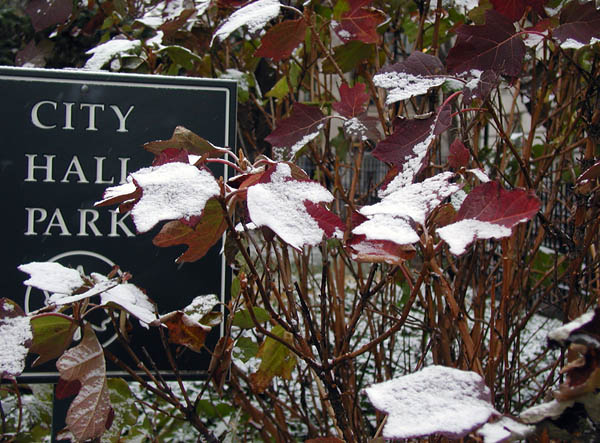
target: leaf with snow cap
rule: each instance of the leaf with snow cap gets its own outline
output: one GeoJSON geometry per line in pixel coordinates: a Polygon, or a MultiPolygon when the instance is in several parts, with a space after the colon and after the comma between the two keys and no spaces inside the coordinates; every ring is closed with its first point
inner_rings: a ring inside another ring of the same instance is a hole
{"type": "Polygon", "coordinates": [[[289,151],[288,158],[292,158],[298,151],[308,143],[316,138],[324,125],[325,116],[317,107],[305,105],[300,103],[294,103],[290,116],[278,122],[276,129],[264,139],[273,146],[274,152],[282,152],[289,151]]]}
{"type": "Polygon", "coordinates": [[[243,7],[236,11],[226,20],[219,27],[214,34],[211,41],[211,47],[215,40],[222,41],[228,37],[233,32],[243,26],[247,26],[249,33],[253,34],[263,29],[268,22],[278,16],[280,11],[281,6],[279,0],[259,0],[243,7]]]}
{"type": "Polygon", "coordinates": [[[129,40],[125,38],[120,38],[116,37],[93,48],[85,53],[93,56],[87,60],[84,66],[84,69],[91,70],[100,70],[108,63],[115,58],[128,53],[133,53],[141,48],[142,44],[141,40],[129,40]]]}
{"type": "Polygon", "coordinates": [[[525,55],[526,48],[521,37],[517,33],[511,21],[494,10],[487,10],[486,15],[486,23],[482,25],[461,25],[456,31],[458,37],[455,44],[448,54],[446,65],[449,72],[456,73],[468,72],[474,69],[481,71],[491,70],[499,74],[516,77],[521,73],[525,55]]]}
{"type": "Polygon", "coordinates": [[[402,168],[401,172],[392,181],[388,186],[399,187],[412,183],[423,167],[429,147],[435,136],[440,134],[450,126],[450,106],[445,106],[438,110],[438,114],[433,114],[427,118],[404,119],[400,118],[395,121],[392,135],[379,142],[372,154],[380,160],[402,168]]]}
{"type": "Polygon", "coordinates": [[[6,377],[15,377],[20,375],[24,369],[25,365],[25,359],[29,351],[32,341],[33,336],[30,324],[30,318],[26,316],[22,309],[13,301],[6,298],[0,298],[0,380],[6,377]]]}
{"type": "Polygon", "coordinates": [[[367,7],[373,0],[348,0],[349,9],[342,14],[339,23],[333,22],[333,30],[342,41],[346,43],[350,41],[357,40],[367,44],[372,43],[378,43],[380,38],[376,28],[385,20],[385,16],[379,11],[367,7]]]}
{"type": "Polygon", "coordinates": [[[581,4],[577,0],[573,0],[562,9],[560,16],[560,25],[552,31],[552,36],[561,42],[561,47],[565,48],[573,48],[577,49],[585,45],[600,41],[600,14],[593,1],[581,4]]]}
{"type": "Polygon", "coordinates": [[[464,76],[466,82],[463,91],[463,103],[469,103],[474,99],[478,99],[483,101],[487,99],[493,90],[500,83],[500,78],[496,72],[489,70],[483,72],[479,70],[473,69],[464,76]]]}
{"type": "Polygon", "coordinates": [[[307,27],[306,19],[301,18],[296,20],[286,20],[270,28],[267,32],[261,39],[261,45],[254,54],[257,57],[266,57],[278,61],[289,58],[293,52],[304,40],[307,27]]]}
{"type": "Polygon", "coordinates": [[[77,441],[85,441],[100,437],[110,425],[112,412],[106,376],[106,368],[103,350],[90,324],[86,324],[82,341],[76,346],[66,351],[58,360],[56,365],[60,375],[60,379],[67,382],[80,381],[81,388],[68,410],[66,420],[67,427],[77,441]]]}
{"type": "MultiPolygon", "coordinates": [[[[125,282],[114,286],[107,290],[102,291],[100,295],[101,301],[101,305],[115,305],[125,310],[140,320],[141,324],[145,326],[153,322],[156,318],[155,309],[154,305],[143,291],[135,285],[127,282],[125,282]]],[[[105,276],[93,272],[91,276],[98,287],[110,283],[110,280],[105,276]]]]}
{"type": "Polygon", "coordinates": [[[455,175],[450,172],[444,172],[418,183],[413,183],[398,187],[388,186],[384,191],[380,191],[381,201],[372,205],[364,206],[358,211],[368,219],[353,229],[353,234],[360,235],[365,235],[368,240],[386,240],[401,245],[414,243],[419,240],[419,236],[415,228],[416,224],[424,225],[427,216],[445,199],[460,189],[459,185],[449,182],[455,175]]]}
{"type": "Polygon", "coordinates": [[[30,275],[30,278],[23,282],[24,285],[31,286],[44,291],[63,294],[71,294],[86,284],[79,271],[64,266],[55,262],[33,262],[31,263],[18,266],[18,269],[30,275]]]}
{"type": "Polygon", "coordinates": [[[315,181],[295,179],[292,175],[292,169],[288,163],[277,163],[270,166],[268,170],[263,174],[259,182],[249,187],[247,191],[247,203],[250,220],[258,227],[265,226],[271,229],[285,242],[295,248],[300,249],[306,245],[314,246],[320,243],[327,232],[332,232],[332,225],[325,215],[329,216],[330,212],[322,208],[326,212],[315,211],[311,204],[328,203],[333,200],[333,196],[328,190],[315,181]]]}
{"type": "Polygon", "coordinates": [[[188,219],[192,217],[201,215],[207,202],[211,198],[219,195],[220,189],[211,172],[185,163],[175,162],[141,169],[131,174],[132,181],[126,184],[108,188],[105,192],[102,201],[95,203],[99,206],[113,202],[121,196],[138,198],[139,194],[135,192],[136,188],[141,189],[141,197],[133,203],[131,212],[135,226],[140,233],[147,232],[160,222],[165,220],[188,219]]]}
{"type": "Polygon", "coordinates": [[[487,423],[478,430],[476,433],[483,437],[485,443],[501,443],[524,439],[535,431],[535,427],[521,423],[509,417],[505,416],[496,421],[489,423],[487,423]]]}
{"type": "Polygon", "coordinates": [[[365,389],[365,393],[375,408],[389,414],[382,433],[383,438],[398,439],[417,438],[437,434],[450,438],[461,438],[482,425],[493,415],[497,413],[491,403],[491,394],[481,376],[473,372],[453,368],[433,365],[415,373],[377,384],[365,389]]]}
{"type": "Polygon", "coordinates": [[[437,56],[426,54],[415,50],[406,60],[384,68],[379,71],[373,78],[373,82],[375,86],[386,89],[388,93],[386,100],[387,105],[419,95],[425,94],[432,88],[441,86],[447,79],[444,73],[444,69],[443,65],[437,56]]]}
{"type": "Polygon", "coordinates": [[[504,190],[496,181],[489,181],[478,186],[469,193],[459,209],[455,223],[448,225],[437,230],[438,235],[450,246],[450,252],[456,255],[463,254],[469,244],[478,239],[503,238],[511,235],[512,229],[516,224],[532,219],[539,210],[541,205],[540,200],[531,192],[520,189],[504,190]]]}
{"type": "Polygon", "coordinates": [[[200,296],[194,298],[191,303],[182,310],[177,310],[161,316],[160,319],[154,321],[155,325],[162,324],[168,327],[169,333],[169,342],[185,346],[196,352],[201,352],[204,346],[205,340],[212,327],[219,323],[221,319],[221,312],[213,312],[214,307],[219,302],[218,298],[213,294],[200,296]]]}

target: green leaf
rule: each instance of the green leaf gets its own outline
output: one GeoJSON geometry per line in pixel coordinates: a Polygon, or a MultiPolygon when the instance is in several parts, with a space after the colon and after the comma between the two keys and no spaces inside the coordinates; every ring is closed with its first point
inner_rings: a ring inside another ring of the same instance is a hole
{"type": "MultiPolygon", "coordinates": [[[[376,48],[374,44],[366,44],[358,40],[354,40],[342,45],[338,46],[334,48],[334,59],[343,72],[348,72],[356,68],[361,63],[367,61],[372,63],[375,61],[376,53],[376,48]]],[[[326,59],[323,63],[323,71],[326,73],[336,73],[333,65],[329,59],[326,59]]]]}
{"type": "Polygon", "coordinates": [[[195,54],[188,49],[181,46],[174,45],[172,46],[168,46],[160,50],[161,53],[165,52],[174,63],[188,70],[194,69],[194,62],[201,62],[202,60],[199,56],[195,54]]]}
{"type": "MultiPolygon", "coordinates": [[[[232,324],[243,329],[251,329],[255,327],[255,325],[248,310],[247,309],[236,312],[232,324]]],[[[270,320],[270,316],[268,312],[264,309],[259,307],[252,307],[253,312],[256,319],[259,323],[263,323],[270,320]]]]}
{"type": "Polygon", "coordinates": [[[109,390],[110,400],[115,412],[111,428],[102,436],[101,442],[106,442],[115,443],[119,442],[124,431],[127,427],[135,425],[139,416],[139,412],[135,404],[133,395],[130,390],[128,383],[124,380],[120,378],[112,378],[107,381],[109,390]]]}
{"type": "MultiPolygon", "coordinates": [[[[265,96],[275,98],[279,100],[285,97],[288,93],[290,89],[286,76],[282,76],[269,92],[266,93],[265,96]]],[[[298,86],[298,82],[301,69],[296,63],[290,63],[289,73],[289,77],[292,84],[292,89],[294,89],[298,86]]]]}
{"type": "Polygon", "coordinates": [[[235,409],[230,405],[226,403],[218,403],[216,404],[212,401],[206,399],[198,400],[196,411],[198,415],[207,417],[213,419],[220,419],[231,414],[235,409]]]}
{"type": "MultiPolygon", "coordinates": [[[[297,363],[295,355],[289,348],[280,342],[268,336],[260,347],[258,356],[262,358],[258,371],[250,375],[250,383],[254,392],[259,393],[264,392],[275,376],[279,376],[289,380],[291,378],[291,374],[297,363]]],[[[289,343],[293,340],[291,333],[287,332],[280,326],[275,326],[271,331],[271,333],[289,343]]]]}
{"type": "Polygon", "coordinates": [[[73,318],[62,314],[54,313],[44,313],[34,316],[30,321],[33,334],[33,342],[30,351],[39,355],[32,365],[35,366],[59,357],[68,348],[71,343],[73,335],[78,326],[73,318]]]}
{"type": "Polygon", "coordinates": [[[245,363],[251,358],[257,355],[259,348],[258,344],[251,339],[246,337],[240,337],[237,341],[234,350],[236,357],[243,361],[245,363]]]}

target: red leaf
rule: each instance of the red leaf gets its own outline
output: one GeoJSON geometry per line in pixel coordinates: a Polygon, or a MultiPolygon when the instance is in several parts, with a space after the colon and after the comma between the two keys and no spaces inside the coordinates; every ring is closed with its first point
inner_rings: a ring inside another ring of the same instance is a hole
{"type": "Polygon", "coordinates": [[[499,74],[515,77],[521,73],[526,48],[521,38],[516,32],[512,22],[494,10],[487,10],[486,15],[486,23],[482,25],[462,25],[456,30],[458,37],[454,46],[450,51],[446,60],[446,64],[449,72],[456,73],[468,72],[474,69],[481,71],[491,70],[499,74]]]}
{"type": "Polygon", "coordinates": [[[194,227],[192,227],[180,221],[173,221],[166,223],[158,234],[154,237],[153,242],[156,246],[162,247],[166,247],[183,244],[188,245],[188,249],[176,260],[177,263],[186,262],[193,262],[198,260],[203,257],[214,244],[219,241],[227,226],[220,204],[213,198],[207,202],[199,221],[194,227]]]}
{"type": "Polygon", "coordinates": [[[265,140],[275,148],[288,148],[291,152],[292,156],[307,143],[316,138],[323,124],[324,114],[316,107],[310,106],[299,103],[294,103],[290,117],[278,122],[277,127],[265,140]]]}
{"type": "Polygon", "coordinates": [[[316,220],[319,226],[325,233],[328,238],[334,237],[336,231],[341,234],[345,231],[345,226],[340,217],[320,205],[307,200],[304,204],[308,214],[314,219],[316,220]]]}
{"type": "Polygon", "coordinates": [[[494,8],[497,11],[514,22],[520,20],[525,12],[528,6],[535,11],[542,17],[546,16],[543,5],[547,3],[547,0],[490,0],[494,8]]]}
{"type": "Polygon", "coordinates": [[[340,101],[333,103],[333,109],[343,116],[349,118],[354,117],[364,112],[370,96],[365,91],[365,84],[361,83],[356,83],[354,87],[350,87],[345,83],[339,88],[340,96],[340,101]]]}
{"type": "Polygon", "coordinates": [[[372,155],[382,161],[388,162],[395,166],[402,168],[402,174],[412,174],[411,182],[424,166],[428,148],[435,136],[445,131],[450,126],[450,106],[445,106],[437,111],[438,113],[424,119],[397,119],[394,123],[394,132],[387,138],[378,143],[372,155]]]}
{"type": "Polygon", "coordinates": [[[400,245],[390,241],[384,240],[367,240],[366,235],[354,235],[347,245],[352,255],[353,260],[358,262],[373,263],[379,263],[384,262],[390,264],[400,264],[405,260],[409,260],[414,257],[416,250],[412,245],[400,245]]]}
{"type": "Polygon", "coordinates": [[[456,169],[467,166],[470,156],[469,150],[468,150],[460,139],[455,139],[450,148],[450,153],[448,159],[449,166],[456,169]]]}
{"type": "Polygon", "coordinates": [[[255,57],[264,57],[271,58],[275,61],[279,61],[290,57],[295,48],[299,46],[304,39],[307,25],[305,20],[303,18],[296,20],[288,20],[280,23],[272,27],[261,39],[261,45],[255,53],[255,57]]]}
{"type": "Polygon", "coordinates": [[[482,184],[476,187],[469,193],[458,212],[456,220],[457,222],[464,219],[473,219],[492,223],[511,228],[520,222],[532,219],[539,210],[541,206],[541,202],[532,192],[521,189],[505,190],[495,180],[482,184]]]}
{"type": "Polygon", "coordinates": [[[187,151],[183,149],[173,148],[167,148],[162,151],[157,155],[155,157],[153,161],[152,166],[159,166],[166,163],[177,162],[185,163],[189,163],[189,157],[187,151]]]}
{"type": "Polygon", "coordinates": [[[342,14],[340,19],[340,23],[334,26],[334,30],[340,39],[345,43],[354,40],[358,40],[364,43],[378,43],[380,38],[376,30],[377,26],[383,22],[385,18],[380,12],[366,7],[373,0],[349,0],[349,10],[342,14]]]}
{"type": "Polygon", "coordinates": [[[474,99],[478,99],[485,100],[499,83],[499,77],[496,72],[489,70],[480,74],[478,78],[474,78],[468,82],[463,89],[463,103],[469,103],[474,99]]]}
{"type": "Polygon", "coordinates": [[[30,16],[35,32],[40,31],[54,25],[64,23],[70,16],[73,8],[73,4],[72,0],[30,0],[25,9],[26,13],[30,16]]]}
{"type": "Polygon", "coordinates": [[[60,377],[56,386],[55,393],[57,399],[65,399],[74,396],[78,394],[81,388],[81,383],[78,379],[76,380],[66,380],[60,377]]]}
{"type": "Polygon", "coordinates": [[[561,25],[553,31],[552,35],[561,42],[572,39],[584,44],[589,44],[592,38],[600,39],[600,12],[597,10],[593,1],[587,3],[581,4],[576,0],[574,0],[562,9],[560,20],[561,25]]]}

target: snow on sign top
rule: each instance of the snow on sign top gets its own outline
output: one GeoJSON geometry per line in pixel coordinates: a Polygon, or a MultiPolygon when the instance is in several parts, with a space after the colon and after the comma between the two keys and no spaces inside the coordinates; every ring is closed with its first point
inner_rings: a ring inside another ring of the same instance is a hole
{"type": "Polygon", "coordinates": [[[497,414],[491,403],[491,395],[481,376],[473,372],[460,370],[453,368],[434,365],[412,374],[376,384],[364,390],[375,409],[389,413],[388,418],[383,430],[383,438],[400,439],[421,437],[433,434],[439,434],[451,438],[461,438],[488,421],[492,415],[497,414]]]}

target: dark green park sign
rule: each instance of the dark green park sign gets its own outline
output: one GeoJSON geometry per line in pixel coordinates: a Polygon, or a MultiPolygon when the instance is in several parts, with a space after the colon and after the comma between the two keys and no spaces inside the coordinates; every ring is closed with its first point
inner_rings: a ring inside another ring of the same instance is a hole
{"type": "MultiPolygon", "coordinates": [[[[70,267],[106,274],[116,265],[133,275],[131,282],[144,289],[157,306],[160,314],[183,308],[197,295],[216,294],[223,298],[228,288],[226,268],[218,245],[198,262],[179,265],[174,262],[186,247],[158,248],[150,241],[160,227],[149,233],[137,235],[130,215],[117,213],[116,208],[94,208],[94,202],[100,200],[105,189],[123,182],[129,173],[151,164],[153,156],[141,147],[145,142],[170,138],[176,126],[184,126],[218,146],[235,147],[236,83],[231,81],[77,71],[0,68],[0,176],[4,211],[0,223],[4,242],[0,251],[2,296],[13,299],[29,313],[42,307],[50,294],[23,286],[27,275],[17,270],[18,265],[31,262],[54,261],[70,267]]],[[[143,356],[142,347],[149,353],[159,369],[168,375],[171,368],[164,354],[156,328],[135,327],[131,333],[134,349],[143,356]]],[[[92,323],[99,338],[113,354],[131,364],[131,360],[119,344],[107,316],[100,311],[92,323]]],[[[188,378],[201,376],[208,367],[211,356],[187,350],[177,354],[178,366],[188,378]]],[[[58,375],[52,362],[31,369],[29,363],[23,378],[32,381],[52,380],[58,375]]],[[[206,342],[213,347],[219,337],[218,327],[206,342]]],[[[109,374],[120,375],[119,368],[109,365],[109,374]]]]}

